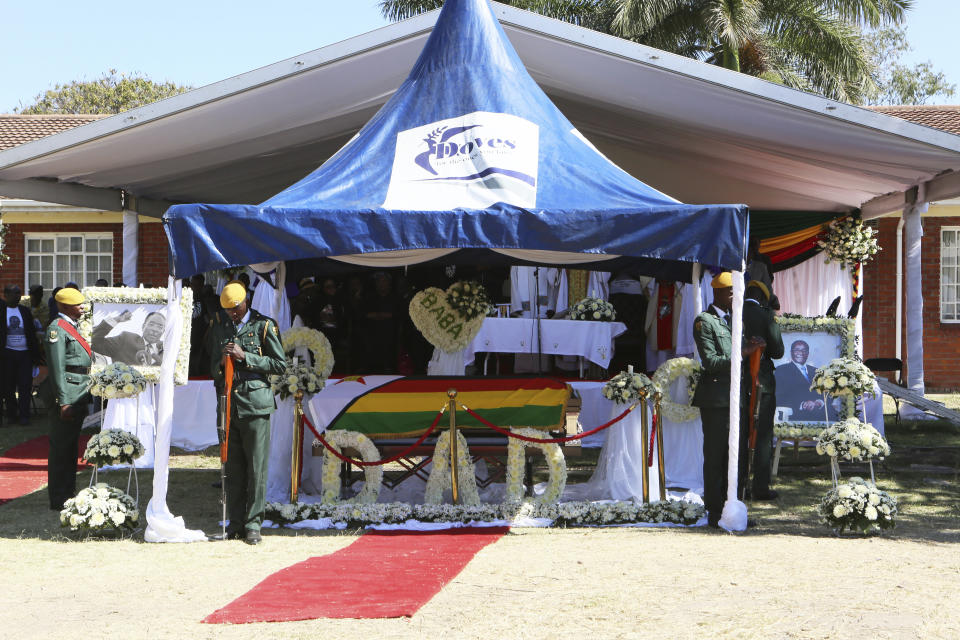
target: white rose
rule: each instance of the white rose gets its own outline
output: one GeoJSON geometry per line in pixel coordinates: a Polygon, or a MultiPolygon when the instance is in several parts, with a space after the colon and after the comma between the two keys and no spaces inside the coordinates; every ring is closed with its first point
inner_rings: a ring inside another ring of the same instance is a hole
{"type": "Polygon", "coordinates": [[[96,527],[102,526],[105,522],[106,519],[102,512],[96,511],[91,514],[90,518],[90,522],[91,526],[96,527]]]}
{"type": "Polygon", "coordinates": [[[124,513],[119,511],[115,511],[110,514],[110,518],[114,525],[118,527],[122,525],[126,517],[124,513]]]}
{"type": "Polygon", "coordinates": [[[287,377],[287,383],[290,384],[294,384],[297,382],[297,378],[295,375],[291,375],[287,377]]]}
{"type": "Polygon", "coordinates": [[[879,454],[880,450],[878,447],[874,446],[869,446],[868,450],[871,455],[875,456],[879,454]]]}
{"type": "Polygon", "coordinates": [[[867,506],[864,511],[864,515],[871,521],[877,519],[878,515],[877,509],[873,506],[867,506]]]}
{"type": "Polygon", "coordinates": [[[288,387],[289,392],[291,393],[295,393],[298,389],[298,385],[294,384],[290,384],[288,387]]]}
{"type": "Polygon", "coordinates": [[[853,494],[853,492],[848,485],[844,485],[838,488],[838,496],[845,499],[851,497],[853,494]]]}
{"type": "Polygon", "coordinates": [[[103,396],[109,399],[110,398],[114,398],[116,395],[116,391],[114,387],[106,387],[103,393],[103,396]]]}
{"type": "Polygon", "coordinates": [[[868,496],[868,504],[875,506],[880,504],[881,500],[880,495],[874,493],[868,496]]]}
{"type": "Polygon", "coordinates": [[[115,445],[111,445],[107,450],[108,455],[112,458],[117,458],[120,454],[120,448],[115,445]]]}
{"type": "Polygon", "coordinates": [[[134,450],[134,449],[133,445],[129,444],[125,444],[122,449],[124,454],[129,455],[133,454],[134,450]]]}
{"type": "Polygon", "coordinates": [[[829,389],[830,389],[834,388],[835,384],[833,380],[829,378],[826,378],[822,383],[824,388],[829,389]]]}
{"type": "Polygon", "coordinates": [[[847,376],[840,376],[837,380],[838,385],[841,387],[845,387],[849,384],[849,380],[847,376]]]}
{"type": "Polygon", "coordinates": [[[859,457],[861,453],[861,449],[857,446],[855,445],[850,447],[849,451],[849,455],[853,457],[859,457]]]}
{"type": "Polygon", "coordinates": [[[833,509],[833,515],[837,518],[841,518],[846,515],[846,510],[843,505],[837,504],[833,509]]]}
{"type": "Polygon", "coordinates": [[[136,387],[132,384],[128,383],[123,386],[123,393],[128,394],[132,394],[136,391],[136,387]]]}
{"type": "Polygon", "coordinates": [[[595,319],[599,319],[601,316],[602,315],[598,312],[594,312],[593,314],[593,318],[595,319]]]}
{"type": "Polygon", "coordinates": [[[75,528],[80,526],[83,522],[83,518],[77,514],[71,514],[69,520],[70,526],[75,528]]]}
{"type": "Polygon", "coordinates": [[[828,444],[825,448],[825,450],[828,456],[832,457],[836,456],[837,451],[836,450],[835,446],[832,444],[828,444]]]}

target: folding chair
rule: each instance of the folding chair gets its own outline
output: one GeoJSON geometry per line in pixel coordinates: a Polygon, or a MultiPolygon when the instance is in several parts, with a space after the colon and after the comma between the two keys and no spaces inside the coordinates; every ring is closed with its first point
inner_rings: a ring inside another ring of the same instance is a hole
{"type": "MultiPolygon", "coordinates": [[[[872,358],[864,361],[864,364],[875,373],[895,373],[895,377],[885,376],[899,386],[905,387],[902,375],[903,373],[903,364],[901,359],[895,358],[872,358]]],[[[896,424],[899,425],[901,420],[899,407],[900,399],[894,396],[891,396],[895,403],[896,411],[896,424]]]]}

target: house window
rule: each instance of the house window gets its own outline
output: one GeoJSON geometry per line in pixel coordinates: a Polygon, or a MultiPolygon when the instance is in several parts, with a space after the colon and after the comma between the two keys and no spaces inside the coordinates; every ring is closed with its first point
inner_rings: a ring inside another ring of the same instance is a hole
{"type": "Polygon", "coordinates": [[[72,281],[82,287],[92,286],[100,277],[112,283],[113,239],[111,233],[63,234],[38,234],[25,235],[26,250],[25,257],[27,288],[39,283],[48,291],[72,281]]]}
{"type": "Polygon", "coordinates": [[[942,322],[960,322],[960,227],[941,227],[941,249],[940,272],[941,289],[940,294],[940,316],[942,322]]]}

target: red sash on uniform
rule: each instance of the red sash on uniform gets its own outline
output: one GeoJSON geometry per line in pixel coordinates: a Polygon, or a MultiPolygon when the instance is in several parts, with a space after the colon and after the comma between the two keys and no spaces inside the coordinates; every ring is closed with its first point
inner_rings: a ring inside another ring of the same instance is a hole
{"type": "Polygon", "coordinates": [[[79,333],[77,329],[74,325],[63,318],[59,318],[58,325],[74,338],[84,349],[91,358],[92,360],[93,356],[92,351],[89,345],[83,337],[79,333]]]}

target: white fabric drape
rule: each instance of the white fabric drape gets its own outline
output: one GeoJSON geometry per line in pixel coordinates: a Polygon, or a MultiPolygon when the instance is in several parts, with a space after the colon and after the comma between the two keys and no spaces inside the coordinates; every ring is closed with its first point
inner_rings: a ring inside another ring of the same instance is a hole
{"type": "MultiPolygon", "coordinates": [[[[923,299],[921,261],[922,237],[923,233],[921,216],[927,209],[927,203],[919,201],[904,208],[905,230],[905,269],[906,303],[907,357],[907,385],[909,389],[920,394],[924,394],[923,331],[923,299]]],[[[918,409],[915,413],[922,413],[918,409]]]]}
{"type": "Polygon", "coordinates": [[[139,248],[138,239],[138,214],[134,211],[124,210],[122,218],[122,247],[123,251],[122,272],[122,282],[129,287],[138,287],[138,274],[137,269],[139,248]]]}
{"type": "Polygon", "coordinates": [[[261,284],[256,285],[250,307],[275,320],[281,333],[292,327],[292,321],[290,307],[285,288],[286,266],[284,262],[274,262],[270,263],[259,263],[251,266],[261,284]],[[274,271],[274,287],[263,276],[274,271]]]}
{"type": "Polygon", "coordinates": [[[740,424],[740,391],[742,356],[741,347],[743,331],[742,311],[744,288],[743,271],[732,271],[733,293],[731,339],[732,343],[731,354],[731,369],[728,448],[727,496],[719,523],[720,526],[729,531],[744,531],[747,526],[747,507],[737,498],[739,459],[740,424]]]}
{"type": "MultiPolygon", "coordinates": [[[[146,508],[147,526],[143,538],[148,542],[192,542],[206,540],[203,531],[187,529],[182,518],[171,513],[166,503],[168,480],[168,464],[174,400],[174,378],[175,357],[165,357],[162,364],[157,392],[157,432],[155,446],[155,458],[153,482],[153,494],[146,508]]],[[[178,352],[183,322],[179,309],[181,284],[170,276],[168,280],[168,298],[166,312],[168,320],[164,341],[164,353],[174,355],[178,352]]]]}
{"type": "Polygon", "coordinates": [[[153,468],[155,455],[155,445],[154,438],[156,413],[153,399],[156,390],[154,384],[148,384],[138,398],[116,398],[109,400],[104,413],[103,429],[122,429],[136,435],[146,449],[144,455],[134,461],[136,468],[153,468]],[[137,415],[139,406],[139,417],[137,415]]]}
{"type": "Polygon", "coordinates": [[[438,348],[434,348],[432,357],[427,366],[427,375],[436,376],[460,376],[465,375],[465,359],[464,350],[448,353],[438,348]]]}
{"type": "MultiPolygon", "coordinates": [[[[691,421],[675,422],[661,415],[663,431],[665,462],[665,472],[668,487],[682,487],[697,493],[702,493],[703,485],[703,438],[702,423],[699,415],[691,421]]],[[[672,383],[668,391],[673,402],[689,402],[688,378],[680,377],[672,383]]]]}

